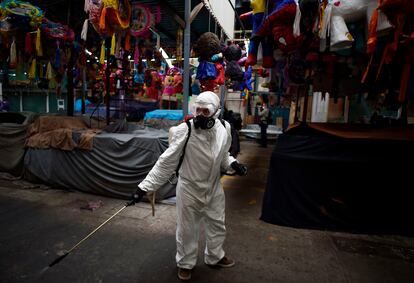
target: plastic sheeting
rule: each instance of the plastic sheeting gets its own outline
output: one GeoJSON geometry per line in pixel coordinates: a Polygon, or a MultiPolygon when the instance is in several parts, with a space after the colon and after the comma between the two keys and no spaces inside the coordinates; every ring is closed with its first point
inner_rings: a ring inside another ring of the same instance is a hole
{"type": "Polygon", "coordinates": [[[367,233],[385,233],[414,235],[414,229],[411,223],[414,210],[411,197],[412,193],[412,169],[410,165],[414,157],[414,127],[391,129],[367,129],[346,125],[314,126],[295,127],[279,136],[271,158],[266,190],[264,195],[261,219],[270,223],[302,228],[328,229],[367,233]]]}
{"type": "MultiPolygon", "coordinates": [[[[37,179],[50,185],[72,189],[107,196],[127,199],[136,188],[138,183],[144,179],[159,157],[168,147],[168,135],[167,131],[147,128],[137,128],[130,125],[128,133],[110,133],[104,132],[94,137],[92,150],[85,150],[75,149],[71,151],[66,151],[55,149],[28,149],[24,161],[26,172],[25,177],[31,180],[37,179]]],[[[175,195],[175,186],[168,183],[157,192],[157,199],[163,199],[175,195]]],[[[74,140],[80,137],[80,133],[74,132],[74,140]]]]}
{"type": "Polygon", "coordinates": [[[5,112],[0,112],[0,171],[10,173],[17,176],[22,174],[23,168],[23,161],[25,150],[24,146],[25,144],[27,132],[29,126],[37,116],[37,114],[28,112],[21,113],[5,112]]]}

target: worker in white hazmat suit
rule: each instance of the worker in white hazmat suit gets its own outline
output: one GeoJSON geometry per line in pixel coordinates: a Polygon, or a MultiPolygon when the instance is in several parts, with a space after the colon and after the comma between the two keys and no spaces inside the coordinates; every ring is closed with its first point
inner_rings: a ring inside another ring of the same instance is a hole
{"type": "MultiPolygon", "coordinates": [[[[194,119],[190,120],[191,130],[189,139],[185,150],[185,154],[178,172],[179,174],[176,190],[177,223],[176,238],[177,249],[176,258],[178,270],[178,277],[183,280],[190,280],[191,272],[197,261],[199,232],[200,222],[204,220],[206,244],[204,255],[204,262],[209,265],[214,265],[222,267],[231,267],[236,262],[225,255],[223,248],[226,233],[225,224],[225,198],[223,189],[220,182],[221,172],[228,172],[233,169],[236,174],[243,176],[247,174],[247,167],[228,154],[231,143],[231,127],[226,121],[224,126],[218,118],[220,111],[219,107],[220,103],[218,96],[214,92],[207,91],[200,94],[196,99],[193,108],[194,119]]],[[[169,136],[169,147],[160,157],[145,179],[138,185],[139,189],[132,197],[139,202],[145,193],[155,191],[168,181],[177,168],[181,154],[183,151],[189,130],[186,122],[170,129],[169,136]]]]}

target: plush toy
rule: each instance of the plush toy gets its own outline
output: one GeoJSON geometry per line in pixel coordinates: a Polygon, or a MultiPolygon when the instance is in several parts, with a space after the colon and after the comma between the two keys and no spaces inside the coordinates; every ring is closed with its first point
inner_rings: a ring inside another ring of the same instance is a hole
{"type": "Polygon", "coordinates": [[[170,76],[171,75],[166,75],[164,81],[164,86],[163,95],[168,95],[170,96],[174,94],[174,85],[173,87],[174,81],[174,77],[170,76]]]}
{"type": "Polygon", "coordinates": [[[199,57],[199,65],[197,69],[197,73],[196,77],[200,82],[201,87],[202,91],[213,91],[216,86],[224,83],[224,70],[223,65],[219,62],[223,56],[220,53],[220,42],[218,38],[215,34],[210,32],[206,32],[200,36],[194,47],[195,52],[197,57],[199,57]]]}
{"type": "Polygon", "coordinates": [[[183,79],[181,74],[179,73],[177,73],[173,78],[174,92],[175,94],[182,93],[183,91],[183,79]]]}
{"type": "Polygon", "coordinates": [[[257,59],[258,49],[261,44],[262,49],[263,59],[263,67],[267,68],[271,68],[273,65],[273,59],[272,55],[273,53],[272,46],[273,44],[271,39],[265,34],[260,35],[257,33],[261,27],[264,19],[266,8],[266,0],[253,0],[249,3],[253,11],[240,15],[240,20],[245,20],[249,19],[252,23],[252,30],[253,36],[250,42],[248,52],[248,56],[245,64],[248,66],[252,66],[257,64],[257,59]]]}
{"type": "Polygon", "coordinates": [[[146,90],[146,97],[154,100],[158,100],[159,98],[160,91],[162,87],[162,81],[161,77],[158,73],[158,72],[152,69],[147,69],[144,74],[144,79],[146,90]]]}
{"type": "Polygon", "coordinates": [[[346,24],[348,22],[354,22],[362,19],[365,17],[369,23],[373,11],[378,5],[378,0],[349,0],[345,1],[341,0],[329,0],[325,8],[323,14],[322,27],[320,32],[321,44],[320,51],[324,51],[326,47],[326,38],[330,33],[330,50],[335,51],[343,49],[351,48],[354,41],[353,37],[349,31],[346,24]]]}
{"type": "Polygon", "coordinates": [[[226,65],[225,72],[225,76],[229,78],[234,81],[241,81],[243,78],[243,71],[240,66],[238,62],[238,60],[240,60],[242,53],[242,51],[239,46],[235,44],[228,45],[224,52],[224,56],[227,62],[226,65]]]}
{"type": "Polygon", "coordinates": [[[273,35],[273,39],[278,48],[282,51],[286,53],[296,50],[301,44],[303,39],[300,33],[299,27],[300,17],[300,10],[297,0],[272,0],[273,9],[265,19],[263,23],[258,30],[256,34],[259,36],[266,36],[270,34],[273,35]]]}

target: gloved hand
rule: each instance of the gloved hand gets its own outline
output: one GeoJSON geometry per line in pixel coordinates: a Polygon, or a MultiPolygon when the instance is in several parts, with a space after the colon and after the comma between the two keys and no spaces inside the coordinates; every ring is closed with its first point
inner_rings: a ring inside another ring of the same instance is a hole
{"type": "Polygon", "coordinates": [[[136,203],[140,202],[145,194],[146,194],[146,192],[142,190],[139,187],[131,196],[131,200],[130,204],[133,205],[136,203]]]}
{"type": "Polygon", "coordinates": [[[246,176],[248,170],[246,165],[236,162],[238,161],[233,161],[235,162],[231,163],[231,167],[235,170],[236,174],[240,176],[246,176]]]}

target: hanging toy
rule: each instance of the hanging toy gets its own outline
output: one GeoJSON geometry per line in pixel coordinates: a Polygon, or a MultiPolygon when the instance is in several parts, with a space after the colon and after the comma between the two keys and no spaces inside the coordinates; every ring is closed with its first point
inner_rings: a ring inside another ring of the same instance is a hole
{"type": "Polygon", "coordinates": [[[258,29],[256,35],[259,36],[264,36],[273,35],[273,41],[282,52],[287,53],[294,51],[300,46],[303,40],[303,36],[300,35],[299,24],[301,16],[297,0],[272,0],[271,2],[273,7],[258,29]]]}
{"type": "Polygon", "coordinates": [[[133,3],[132,8],[132,13],[130,31],[131,35],[137,37],[141,36],[142,37],[146,36],[148,32],[151,25],[151,12],[148,6],[141,4],[137,3],[133,3]]]}
{"type": "Polygon", "coordinates": [[[103,7],[100,15],[99,26],[100,33],[104,34],[111,35],[117,30],[125,29],[129,27],[131,16],[131,7],[128,0],[103,0],[103,7]]]}
{"type": "Polygon", "coordinates": [[[40,8],[29,3],[16,0],[4,0],[0,5],[0,16],[1,20],[6,19],[9,24],[19,30],[27,31],[35,29],[40,25],[44,16],[44,12],[40,8]]]}
{"type": "Polygon", "coordinates": [[[63,25],[62,24],[53,22],[45,18],[44,18],[40,26],[41,31],[47,36],[52,39],[61,40],[67,42],[73,42],[75,37],[74,31],[67,26],[63,25]]]}
{"type": "MultiPolygon", "coordinates": [[[[372,13],[378,4],[376,0],[360,0],[334,1],[330,0],[324,10],[323,28],[322,29],[321,38],[326,39],[330,34],[330,51],[335,51],[350,48],[352,47],[354,40],[353,36],[350,33],[346,24],[348,22],[355,22],[364,18],[367,18],[367,25],[369,25],[372,13]]],[[[326,40],[321,41],[321,51],[324,51],[326,47],[326,40]]]]}
{"type": "Polygon", "coordinates": [[[197,69],[197,73],[196,77],[200,82],[201,87],[202,91],[213,91],[217,86],[219,82],[218,79],[224,83],[224,69],[219,62],[214,63],[212,59],[217,57],[220,61],[218,54],[220,53],[220,40],[215,34],[210,32],[206,32],[200,36],[195,45],[194,50],[196,54],[199,59],[199,65],[197,69]]]}
{"type": "Polygon", "coordinates": [[[240,20],[250,20],[252,24],[253,37],[250,41],[248,51],[248,56],[245,64],[248,66],[253,66],[257,64],[257,57],[260,45],[261,46],[263,57],[263,66],[267,68],[272,67],[273,63],[273,53],[272,42],[270,41],[271,37],[261,36],[256,35],[265,17],[266,7],[266,0],[251,0],[250,4],[252,11],[240,15],[240,20]]]}
{"type": "MultiPolygon", "coordinates": [[[[138,43],[138,38],[148,38],[150,34],[150,28],[156,24],[160,22],[160,15],[157,14],[157,17],[154,17],[149,6],[144,4],[134,2],[132,5],[132,11],[131,22],[129,31],[130,35],[135,37],[135,45],[134,64],[137,64],[138,62],[137,56],[141,55],[137,49],[138,43]]],[[[126,45],[127,43],[127,39],[129,43],[129,35],[126,39],[126,45]]]]}
{"type": "Polygon", "coordinates": [[[90,22],[92,26],[99,35],[100,31],[99,24],[100,17],[100,13],[102,2],[102,0],[85,0],[85,8],[84,6],[85,13],[89,13],[89,22],[90,22]]]}

